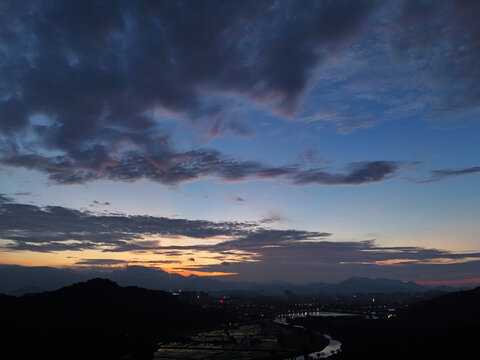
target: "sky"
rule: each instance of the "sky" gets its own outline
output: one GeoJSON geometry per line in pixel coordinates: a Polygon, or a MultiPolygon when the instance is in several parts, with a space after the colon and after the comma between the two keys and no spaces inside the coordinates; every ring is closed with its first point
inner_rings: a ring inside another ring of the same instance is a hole
{"type": "Polygon", "coordinates": [[[83,269],[114,269],[136,266],[153,267],[184,275],[212,276],[222,280],[261,282],[280,280],[297,283],[339,281],[351,276],[385,277],[434,284],[480,284],[480,51],[479,2],[474,0],[210,1],[14,1],[0,2],[0,264],[83,269]]]}

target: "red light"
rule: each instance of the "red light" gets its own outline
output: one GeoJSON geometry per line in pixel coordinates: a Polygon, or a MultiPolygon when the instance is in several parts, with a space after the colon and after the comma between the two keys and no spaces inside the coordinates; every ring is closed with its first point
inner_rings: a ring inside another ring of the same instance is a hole
{"type": "Polygon", "coordinates": [[[220,299],[221,300],[219,300],[222,304],[224,301],[220,299]]]}

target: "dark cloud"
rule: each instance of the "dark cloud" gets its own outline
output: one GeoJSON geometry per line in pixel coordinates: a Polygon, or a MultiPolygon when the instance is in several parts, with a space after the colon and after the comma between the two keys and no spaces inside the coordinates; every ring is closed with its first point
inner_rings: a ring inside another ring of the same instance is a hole
{"type": "MultiPolygon", "coordinates": [[[[56,184],[81,184],[104,179],[130,182],[144,179],[170,185],[211,177],[226,181],[286,178],[296,184],[355,185],[383,181],[394,176],[399,166],[397,162],[373,161],[354,164],[346,173],[333,173],[321,168],[305,168],[319,163],[314,152],[308,151],[301,155],[302,166],[270,166],[257,161],[242,160],[211,149],[178,150],[172,142],[172,134],[163,127],[163,117],[174,118],[206,130],[213,137],[230,135],[248,137],[254,130],[238,118],[235,98],[246,99],[288,117],[294,114],[303,95],[309,88],[313,72],[343,45],[365,32],[374,17],[369,15],[384,8],[379,1],[278,1],[221,1],[184,2],[126,1],[91,1],[76,3],[48,1],[18,5],[17,1],[4,1],[0,17],[0,131],[3,138],[0,147],[0,164],[36,170],[44,173],[56,184]]],[[[399,59],[411,59],[436,81],[455,81],[454,93],[444,97],[442,109],[473,108],[479,103],[478,30],[472,15],[478,12],[478,3],[461,1],[407,1],[401,6],[388,5],[394,10],[390,44],[399,59]],[[448,31],[437,31],[449,23],[448,31]]]]}
{"type": "Polygon", "coordinates": [[[461,0],[423,0],[417,1],[409,0],[403,2],[403,6],[396,25],[396,30],[391,42],[400,59],[406,60],[419,66],[425,79],[443,92],[438,97],[436,116],[441,116],[454,114],[459,115],[480,110],[480,69],[478,65],[480,57],[480,30],[478,26],[477,15],[480,11],[480,5],[479,1],[461,0]]]}
{"type": "Polygon", "coordinates": [[[207,177],[217,177],[227,181],[235,181],[249,179],[272,179],[293,173],[296,169],[292,167],[283,167],[275,168],[267,167],[258,162],[237,160],[226,156],[215,150],[197,150],[179,153],[160,154],[156,157],[135,151],[131,151],[119,157],[107,157],[100,159],[103,155],[94,160],[96,164],[86,164],[82,166],[77,162],[64,156],[48,157],[32,154],[27,154],[5,155],[0,162],[6,165],[38,170],[47,174],[52,181],[59,184],[67,184],[84,183],[102,179],[128,182],[145,179],[165,184],[175,184],[207,177]]]}
{"type": "MultiPolygon", "coordinates": [[[[295,243],[306,241],[315,241],[329,236],[332,234],[325,232],[316,232],[297,230],[283,230],[265,229],[259,228],[257,231],[248,233],[246,235],[233,240],[222,242],[218,244],[207,246],[211,249],[224,251],[235,250],[241,250],[255,252],[263,252],[263,249],[267,249],[279,246],[281,247],[295,243]]],[[[199,248],[205,248],[203,245],[199,248]]]]}
{"type": "Polygon", "coordinates": [[[76,265],[89,267],[139,264],[153,266],[177,263],[178,260],[163,260],[164,256],[189,256],[189,262],[194,263],[197,252],[208,253],[219,261],[218,265],[182,265],[187,269],[193,268],[197,271],[224,271],[224,267],[228,266],[228,272],[239,273],[238,278],[246,280],[270,280],[273,273],[275,277],[295,281],[315,281],[315,274],[324,273],[348,276],[358,273],[369,277],[386,268],[401,279],[401,270],[419,269],[423,266],[441,273],[449,266],[459,263],[468,263],[480,257],[479,252],[453,252],[440,249],[411,246],[381,246],[373,240],[357,241],[340,241],[326,240],[332,237],[331,233],[289,229],[283,230],[264,228],[262,222],[213,222],[201,220],[172,219],[160,217],[95,214],[56,206],[42,207],[17,203],[5,196],[0,196],[0,235],[2,251],[12,252],[19,251],[56,252],[94,249],[110,253],[135,252],[157,257],[161,259],[143,260],[136,258],[128,260],[94,258],[77,260],[76,265]],[[217,236],[225,237],[219,242],[207,241],[194,245],[177,241],[173,245],[164,244],[154,238],[158,236],[176,237],[185,236],[200,239],[217,236]]]}
{"type": "Polygon", "coordinates": [[[103,202],[103,203],[99,201],[95,200],[93,200],[89,206],[91,207],[98,206],[108,206],[112,204],[109,202],[103,202]]]}
{"type": "MultiPolygon", "coordinates": [[[[479,32],[475,15],[480,9],[477,1],[430,0],[397,2],[368,0],[346,1],[221,1],[182,2],[178,1],[84,1],[77,3],[48,1],[37,2],[3,1],[0,16],[0,130],[3,136],[0,157],[1,164],[34,169],[46,173],[53,182],[62,184],[81,183],[103,179],[130,181],[144,179],[171,184],[207,177],[217,177],[223,180],[240,180],[252,178],[275,178],[298,172],[296,183],[340,184],[365,183],[381,180],[390,173],[387,168],[372,177],[352,173],[352,178],[315,169],[302,170],[294,167],[272,167],[256,162],[240,160],[212,150],[179,151],[172,141],[171,133],[163,127],[162,118],[169,117],[205,129],[213,137],[230,135],[248,137],[254,130],[237,117],[236,106],[244,100],[288,117],[294,116],[304,95],[314,84],[314,72],[359,36],[366,45],[376,43],[372,29],[378,29],[378,20],[390,22],[384,36],[387,40],[380,57],[388,59],[388,69],[412,64],[436,100],[437,115],[477,110],[480,103],[479,32]],[[46,150],[56,155],[47,157],[46,150]]],[[[364,123],[355,116],[340,126],[351,128],[364,127],[364,123]]],[[[375,53],[368,45],[366,51],[370,57],[375,53]]],[[[367,115],[369,126],[377,122],[367,115]]]]}
{"type": "Polygon", "coordinates": [[[165,252],[157,251],[159,252],[154,252],[155,254],[159,254],[167,256],[179,256],[183,254],[183,252],[179,251],[163,251],[165,252]]]}
{"type": "Polygon", "coordinates": [[[142,240],[143,236],[163,235],[170,236],[186,236],[196,238],[205,238],[222,235],[227,236],[236,236],[256,230],[257,224],[253,223],[231,222],[212,222],[199,220],[174,219],[161,217],[114,215],[99,215],[57,206],[38,207],[34,205],[20,204],[5,196],[0,196],[0,238],[12,242],[6,249],[11,251],[18,250],[43,251],[45,252],[69,250],[79,250],[110,247],[120,248],[124,251],[132,250],[153,249],[159,247],[157,242],[142,240]]]}
{"type": "Polygon", "coordinates": [[[83,260],[75,262],[76,265],[110,265],[125,264],[126,262],[125,260],[111,259],[83,259],[83,260]]]}
{"type": "Polygon", "coordinates": [[[294,183],[300,185],[310,184],[331,185],[357,185],[378,182],[386,180],[394,176],[399,167],[398,162],[378,161],[353,163],[348,172],[344,174],[337,174],[326,172],[320,169],[313,169],[300,172],[294,175],[293,178],[294,183]]]}
{"type": "Polygon", "coordinates": [[[441,181],[450,178],[469,175],[473,174],[480,173],[480,167],[476,166],[477,167],[473,167],[458,169],[448,169],[434,170],[430,172],[430,178],[423,180],[407,179],[412,182],[420,184],[441,181]]]}
{"type": "Polygon", "coordinates": [[[285,222],[290,221],[290,219],[284,215],[276,211],[270,211],[268,215],[261,219],[259,222],[263,224],[269,224],[279,222],[285,222]]]}
{"type": "Polygon", "coordinates": [[[308,86],[311,72],[343,42],[355,36],[357,29],[374,8],[374,1],[312,1],[299,3],[292,1],[242,1],[163,2],[149,1],[90,1],[78,3],[47,1],[33,3],[3,2],[0,18],[0,60],[0,130],[6,139],[0,150],[0,162],[5,165],[34,169],[47,174],[53,182],[61,184],[84,183],[101,179],[128,181],[144,179],[171,184],[207,177],[217,177],[227,181],[251,178],[275,178],[292,173],[296,169],[287,167],[273,168],[256,162],[237,160],[213,150],[177,151],[171,143],[171,135],[162,128],[161,116],[168,116],[210,128],[212,137],[230,135],[246,137],[252,135],[252,129],[231,113],[231,96],[249,99],[257,104],[266,104],[284,115],[293,114],[308,86]],[[44,155],[47,150],[58,154],[54,156],[44,155]]]}
{"type": "Polygon", "coordinates": [[[247,199],[234,195],[230,194],[226,194],[225,196],[232,202],[239,204],[241,204],[248,201],[247,199]]]}
{"type": "Polygon", "coordinates": [[[316,122],[315,127],[330,127],[344,134],[363,128],[370,128],[382,122],[403,121],[408,118],[423,119],[433,123],[435,127],[474,126],[480,110],[479,32],[476,18],[480,8],[478,1],[450,0],[387,0],[379,2],[374,12],[363,24],[356,39],[338,50],[337,57],[320,66],[316,74],[320,79],[310,93],[310,97],[318,106],[302,106],[302,118],[306,123],[316,122]]]}
{"type": "Polygon", "coordinates": [[[473,174],[478,173],[480,172],[480,167],[476,166],[478,167],[474,167],[459,169],[450,169],[436,170],[432,171],[432,174],[434,178],[438,178],[440,180],[445,178],[454,177],[473,174]]]}
{"type": "Polygon", "coordinates": [[[76,265],[80,265],[103,266],[121,265],[144,264],[157,265],[168,264],[172,264],[177,263],[177,261],[171,260],[131,260],[109,259],[83,259],[74,263],[76,265]]]}
{"type": "Polygon", "coordinates": [[[180,254],[175,250],[200,250],[215,251],[246,250],[260,246],[270,246],[305,240],[317,239],[329,236],[329,233],[292,230],[273,230],[260,227],[261,222],[216,222],[147,216],[103,215],[56,206],[42,207],[17,203],[5,196],[0,196],[0,238],[11,242],[3,248],[9,251],[20,251],[25,250],[41,252],[94,249],[112,252],[139,251],[165,251],[165,255],[175,256],[180,254]],[[142,238],[156,235],[171,236],[184,236],[201,239],[217,236],[226,236],[234,239],[214,245],[182,246],[161,246],[160,241],[142,238]]]}
{"type": "MultiPolygon", "coordinates": [[[[13,251],[23,250],[38,251],[55,251],[96,249],[111,252],[146,251],[169,256],[179,256],[188,251],[192,255],[201,250],[228,255],[236,252],[269,258],[282,257],[296,261],[300,259],[304,261],[362,262],[383,261],[398,258],[410,260],[422,260],[439,258],[460,259],[467,256],[464,254],[453,254],[448,251],[410,247],[380,247],[372,240],[357,242],[341,242],[325,241],[332,233],[298,230],[279,230],[262,227],[263,222],[214,222],[202,220],[173,219],[164,217],[97,214],[55,206],[39,207],[34,205],[20,204],[5,196],[0,196],[0,237],[10,243],[4,246],[4,250],[13,251]],[[158,241],[147,237],[158,236],[184,236],[201,239],[217,236],[225,236],[231,238],[214,244],[208,243],[197,245],[163,245],[158,241]]],[[[476,256],[479,254],[470,254],[468,256],[476,256]]]]}
{"type": "MultiPolygon", "coordinates": [[[[233,278],[244,281],[271,281],[271,274],[275,274],[275,278],[293,282],[338,281],[353,275],[371,277],[385,276],[399,279],[410,280],[478,278],[474,273],[480,263],[480,253],[476,252],[453,253],[445,250],[417,247],[383,247],[370,240],[355,242],[314,241],[299,241],[283,243],[276,246],[251,246],[248,250],[257,254],[257,261],[247,261],[229,262],[228,271],[238,273],[233,278]]],[[[207,272],[216,271],[225,271],[223,263],[218,265],[199,266],[194,270],[207,272]]]]}
{"type": "Polygon", "coordinates": [[[167,155],[163,154],[158,158],[150,157],[134,151],[130,151],[127,157],[105,159],[96,163],[94,167],[83,168],[63,156],[47,157],[32,154],[28,155],[15,154],[11,152],[0,160],[3,164],[12,166],[38,170],[48,174],[51,180],[59,184],[80,184],[102,179],[130,182],[145,179],[169,185],[210,177],[214,177],[227,181],[234,181],[264,179],[285,179],[299,185],[311,184],[326,185],[359,185],[388,180],[394,176],[402,164],[392,161],[375,161],[356,163],[350,165],[346,174],[331,173],[323,169],[313,168],[304,170],[296,166],[274,167],[268,167],[258,162],[237,160],[226,156],[215,150],[197,150],[167,155]]]}
{"type": "MultiPolygon", "coordinates": [[[[478,274],[480,270],[480,260],[447,264],[429,263],[409,263],[389,265],[346,263],[333,263],[311,262],[305,263],[301,261],[279,262],[268,261],[232,263],[227,268],[223,266],[211,266],[203,269],[205,271],[225,271],[239,273],[228,277],[229,279],[241,281],[270,282],[272,278],[271,274],[275,274],[275,278],[284,281],[296,283],[305,283],[322,281],[327,282],[341,281],[351,276],[356,276],[374,278],[392,278],[407,281],[440,281],[472,279],[472,283],[479,283],[478,274]]],[[[196,271],[202,271],[202,269],[196,269],[196,271]]]]}

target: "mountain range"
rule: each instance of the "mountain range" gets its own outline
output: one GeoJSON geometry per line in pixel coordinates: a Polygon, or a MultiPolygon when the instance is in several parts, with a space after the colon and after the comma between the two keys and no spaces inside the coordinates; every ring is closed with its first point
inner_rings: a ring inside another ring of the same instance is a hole
{"type": "Polygon", "coordinates": [[[16,295],[52,290],[75,283],[98,277],[108,278],[123,286],[140,286],[148,289],[169,291],[178,290],[186,290],[216,292],[229,292],[240,291],[256,293],[264,295],[282,295],[287,288],[296,294],[314,294],[343,295],[367,293],[419,293],[431,290],[453,291],[458,289],[444,286],[440,287],[434,287],[424,286],[416,283],[384,278],[373,279],[358,277],[352,277],[338,283],[323,283],[295,284],[278,281],[267,283],[254,283],[227,281],[221,281],[214,278],[195,276],[184,276],[177,274],[171,274],[162,270],[139,266],[129,266],[124,268],[103,270],[103,269],[78,270],[67,268],[39,267],[27,267],[15,265],[0,265],[0,293],[16,295]]]}

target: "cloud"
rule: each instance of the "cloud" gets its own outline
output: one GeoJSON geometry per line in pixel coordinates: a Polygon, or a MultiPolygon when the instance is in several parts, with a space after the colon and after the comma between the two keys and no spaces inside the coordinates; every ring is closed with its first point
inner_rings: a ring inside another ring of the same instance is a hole
{"type": "Polygon", "coordinates": [[[96,200],[93,200],[89,206],[91,207],[100,206],[109,206],[112,204],[109,202],[103,202],[103,203],[96,200]]]}
{"type": "Polygon", "coordinates": [[[474,167],[459,169],[450,169],[436,170],[432,171],[433,178],[440,180],[447,178],[460,176],[473,174],[478,173],[480,173],[480,167],[476,166],[478,167],[474,167]]]}
{"type": "Polygon", "coordinates": [[[0,27],[1,58],[0,81],[0,131],[4,141],[0,149],[0,161],[3,165],[33,169],[47,174],[52,182],[59,184],[76,184],[99,180],[132,181],[146,179],[164,184],[174,184],[214,176],[225,181],[280,177],[296,170],[289,167],[272,167],[256,162],[239,160],[210,149],[177,150],[170,132],[162,128],[164,117],[211,130],[211,137],[230,135],[248,137],[254,131],[232,113],[237,98],[289,117],[295,112],[309,86],[312,71],[339,46],[353,37],[375,6],[370,0],[340,2],[330,1],[298,3],[284,0],[275,5],[268,1],[223,2],[220,7],[216,1],[159,3],[155,2],[91,1],[78,4],[49,1],[19,6],[15,0],[2,3],[0,27]]]}
{"type": "Polygon", "coordinates": [[[480,55],[478,44],[479,33],[474,14],[480,10],[480,4],[474,1],[452,0],[408,0],[402,1],[389,0],[376,3],[377,7],[362,25],[356,38],[346,46],[338,48],[334,58],[329,58],[315,71],[316,81],[307,96],[317,105],[303,108],[298,119],[317,127],[330,127],[343,134],[372,127],[382,122],[401,121],[414,118],[427,120],[437,126],[452,122],[473,125],[480,111],[480,71],[477,66],[480,55]]]}
{"type": "Polygon", "coordinates": [[[394,176],[397,170],[403,166],[400,162],[388,161],[371,161],[349,164],[346,174],[331,173],[324,169],[316,168],[303,169],[297,166],[270,167],[256,161],[243,161],[228,157],[215,150],[194,150],[182,153],[175,153],[161,154],[156,158],[134,151],[124,154],[119,157],[102,158],[104,155],[82,154],[95,163],[81,165],[76,162],[62,156],[48,157],[33,154],[21,155],[12,150],[0,160],[0,164],[37,170],[47,174],[52,181],[58,184],[81,184],[103,179],[130,182],[145,179],[168,185],[175,185],[179,183],[212,177],[227,181],[266,180],[284,179],[298,185],[314,184],[321,185],[359,185],[388,180],[394,176]]]}
{"type": "Polygon", "coordinates": [[[226,194],[225,196],[232,202],[234,203],[241,204],[248,201],[247,199],[231,194],[226,194]]]}
{"type": "Polygon", "coordinates": [[[398,162],[378,161],[371,161],[373,162],[352,163],[348,172],[344,174],[332,174],[319,169],[306,170],[298,173],[293,176],[293,183],[300,185],[312,184],[329,185],[357,185],[384,181],[394,176],[399,167],[398,162]]]}
{"type": "Polygon", "coordinates": [[[335,263],[380,264],[384,261],[399,259],[409,261],[422,262],[440,259],[456,260],[471,257],[480,257],[480,253],[471,252],[458,254],[443,250],[418,247],[382,247],[372,240],[346,242],[346,241],[339,242],[324,240],[332,234],[300,231],[301,230],[270,230],[266,229],[252,234],[246,237],[224,242],[210,247],[215,249],[248,251],[259,255],[264,263],[272,262],[279,263],[296,263],[300,261],[304,263],[322,264],[335,263]]]}
{"type": "Polygon", "coordinates": [[[124,260],[114,259],[83,259],[83,260],[75,262],[76,265],[111,265],[124,264],[128,262],[124,260]]]}
{"type": "Polygon", "coordinates": [[[430,111],[429,118],[446,116],[450,119],[479,110],[480,88],[478,29],[474,15],[480,10],[480,5],[473,1],[426,0],[405,2],[364,0],[336,1],[225,1],[220,7],[217,2],[89,1],[80,4],[50,1],[20,4],[16,1],[3,1],[0,17],[0,161],[3,165],[37,170],[46,174],[54,184],[76,184],[99,180],[134,181],[145,179],[164,184],[175,184],[211,177],[226,181],[284,178],[292,174],[297,184],[360,184],[380,181],[393,173],[386,168],[371,178],[346,174],[332,174],[323,170],[285,166],[273,167],[260,162],[244,160],[210,149],[179,149],[165,121],[174,119],[183,125],[205,130],[211,138],[226,136],[250,137],[255,130],[238,116],[245,104],[272,112],[286,119],[300,119],[333,123],[343,132],[373,125],[380,121],[430,111]],[[300,110],[300,104],[310,95],[316,98],[312,116],[300,110]]]}
{"type": "Polygon", "coordinates": [[[0,248],[7,253],[23,251],[61,253],[67,251],[96,250],[111,254],[122,254],[122,259],[108,258],[86,258],[77,260],[76,266],[87,267],[100,267],[138,265],[156,267],[168,264],[179,263],[183,268],[203,272],[223,272],[225,266],[240,280],[257,281],[283,278],[296,282],[325,280],[322,272],[346,277],[355,273],[367,276],[375,276],[386,271],[398,278],[405,278],[407,271],[414,280],[413,269],[428,268],[443,274],[445,269],[480,260],[480,253],[471,251],[459,252],[413,246],[382,246],[373,240],[355,241],[334,241],[332,233],[294,229],[273,229],[264,227],[265,222],[214,222],[203,220],[176,219],[148,216],[96,214],[57,206],[42,207],[18,203],[4,196],[0,196],[0,248]],[[200,253],[203,258],[213,259],[211,265],[195,265],[195,255],[200,253]],[[188,257],[188,262],[184,263],[175,258],[167,259],[171,257],[188,257]],[[174,238],[175,242],[165,243],[161,238],[174,238]],[[148,260],[137,259],[139,254],[147,256],[148,260]],[[201,240],[192,242],[186,238],[201,240]]]}
{"type": "Polygon", "coordinates": [[[480,173],[480,167],[477,166],[473,167],[457,169],[443,169],[430,171],[430,178],[425,179],[421,180],[407,179],[411,182],[421,184],[441,181],[444,180],[455,177],[464,176],[480,173]]]}
{"type": "MultiPolygon", "coordinates": [[[[228,261],[228,271],[238,273],[231,278],[236,280],[261,282],[271,281],[273,273],[275,279],[294,282],[339,281],[353,275],[371,277],[388,277],[406,280],[447,279],[475,278],[474,274],[480,266],[480,252],[453,252],[445,250],[412,246],[406,247],[386,247],[379,245],[374,240],[358,241],[302,241],[282,242],[273,246],[269,245],[263,246],[260,241],[255,245],[243,248],[256,254],[256,261],[228,261]]],[[[195,267],[196,271],[214,272],[224,270],[225,264],[222,263],[195,267]]]]}
{"type": "Polygon", "coordinates": [[[103,214],[99,215],[93,213],[56,206],[39,207],[34,205],[23,204],[17,203],[5,196],[0,196],[0,238],[11,241],[8,250],[53,251],[93,249],[107,247],[123,247],[131,249],[155,248],[157,242],[137,241],[144,236],[183,236],[201,239],[216,236],[235,236],[239,234],[244,234],[255,228],[257,224],[236,222],[215,222],[145,216],[132,216],[103,214]]]}
{"type": "Polygon", "coordinates": [[[121,154],[117,157],[110,157],[110,154],[106,154],[103,148],[91,149],[86,153],[79,156],[91,159],[81,165],[82,160],[70,159],[64,156],[48,157],[32,154],[15,154],[15,150],[11,151],[0,160],[5,165],[20,167],[37,170],[47,174],[54,183],[61,184],[80,184],[103,179],[130,182],[145,179],[169,185],[210,177],[217,177],[225,181],[236,181],[250,179],[272,179],[288,175],[296,170],[292,167],[268,167],[258,162],[237,160],[226,156],[215,150],[194,150],[181,153],[175,153],[171,151],[164,153],[160,152],[157,156],[135,151],[121,154]]]}
{"type": "Polygon", "coordinates": [[[134,215],[136,216],[99,214],[56,206],[41,207],[34,205],[18,203],[1,194],[0,199],[0,238],[10,242],[4,249],[10,251],[31,251],[44,252],[93,249],[117,252],[149,250],[154,251],[164,250],[167,255],[178,255],[177,250],[196,250],[200,249],[211,250],[215,249],[222,250],[249,248],[259,241],[264,245],[284,243],[290,241],[329,236],[331,234],[325,233],[290,230],[274,230],[263,228],[260,222],[213,222],[209,221],[134,215]],[[181,246],[162,246],[158,240],[151,240],[147,238],[157,236],[181,236],[202,239],[220,236],[234,239],[215,245],[181,246]]]}
{"type": "MultiPolygon", "coordinates": [[[[228,267],[228,271],[239,273],[229,278],[239,281],[271,282],[272,278],[271,274],[275,274],[275,279],[293,283],[330,282],[342,281],[351,276],[356,276],[374,278],[390,278],[408,281],[440,281],[470,279],[478,279],[478,272],[480,268],[480,260],[445,264],[419,263],[408,263],[392,265],[363,264],[351,263],[347,264],[331,263],[304,263],[300,261],[294,262],[280,262],[266,261],[243,263],[231,263],[228,267]]],[[[212,266],[204,269],[205,271],[226,270],[224,266],[212,266]]],[[[203,269],[195,269],[199,272],[203,269]]]]}
{"type": "Polygon", "coordinates": [[[425,79],[441,90],[435,116],[441,116],[442,112],[459,115],[480,110],[480,88],[478,84],[480,77],[480,70],[477,65],[480,54],[478,43],[480,33],[475,16],[480,10],[480,4],[475,1],[469,1],[457,0],[453,1],[443,0],[439,1],[424,0],[420,1],[405,1],[399,17],[397,35],[393,37],[392,44],[399,57],[410,60],[421,66],[425,73],[425,79]],[[454,88],[450,85],[455,82],[454,88]]]}
{"type": "Polygon", "coordinates": [[[260,223],[265,224],[269,224],[278,222],[281,223],[291,221],[288,217],[281,213],[277,211],[270,211],[265,217],[260,220],[260,223]]]}
{"type": "Polygon", "coordinates": [[[155,265],[172,264],[177,263],[177,261],[171,260],[135,260],[107,259],[84,259],[75,262],[75,265],[81,265],[102,266],[123,265],[146,264],[151,265],[155,265]]]}

